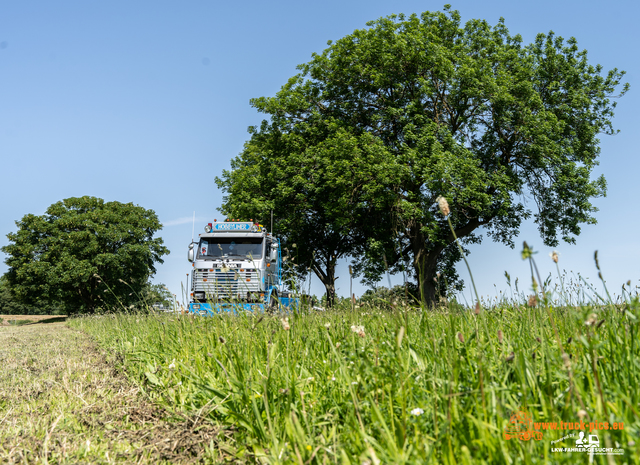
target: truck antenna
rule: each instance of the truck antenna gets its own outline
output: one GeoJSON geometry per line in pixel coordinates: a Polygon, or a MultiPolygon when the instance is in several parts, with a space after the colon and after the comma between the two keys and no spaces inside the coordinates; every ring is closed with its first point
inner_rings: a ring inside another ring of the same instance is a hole
{"type": "Polygon", "coordinates": [[[194,241],[195,225],[195,210],[193,213],[193,218],[192,235],[192,244],[194,241]]]}

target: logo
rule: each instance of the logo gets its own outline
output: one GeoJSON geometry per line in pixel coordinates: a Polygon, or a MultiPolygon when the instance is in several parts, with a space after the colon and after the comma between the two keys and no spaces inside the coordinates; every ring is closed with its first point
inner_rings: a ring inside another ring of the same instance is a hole
{"type": "Polygon", "coordinates": [[[534,423],[531,415],[526,412],[518,411],[511,416],[508,424],[503,433],[504,440],[508,440],[516,438],[522,440],[527,441],[531,439],[542,440],[543,435],[542,432],[534,430],[534,423]]]}
{"type": "Polygon", "coordinates": [[[543,439],[543,431],[552,432],[557,431],[567,433],[561,438],[551,441],[551,453],[567,452],[572,453],[587,453],[591,455],[623,455],[625,450],[608,447],[601,447],[600,438],[596,432],[603,430],[624,430],[624,422],[613,422],[615,423],[592,421],[586,422],[582,420],[578,421],[569,421],[539,422],[534,420],[529,413],[522,411],[516,411],[510,418],[508,423],[503,432],[503,438],[507,440],[516,439],[524,441],[534,440],[539,441],[543,439]],[[569,447],[555,447],[554,445],[566,440],[570,443],[569,447]]]}
{"type": "MultiPolygon", "coordinates": [[[[624,449],[600,447],[600,441],[597,434],[587,434],[583,431],[580,431],[575,443],[575,447],[555,447],[551,448],[551,452],[556,453],[560,452],[569,453],[587,453],[590,455],[624,455],[624,449]]],[[[575,435],[569,435],[555,441],[552,441],[552,444],[562,441],[570,437],[575,437],[575,435]]]]}
{"type": "Polygon", "coordinates": [[[595,448],[600,446],[599,437],[595,434],[589,434],[588,440],[584,437],[585,433],[581,431],[579,434],[579,438],[576,441],[576,448],[581,448],[586,451],[590,449],[595,448]]]}

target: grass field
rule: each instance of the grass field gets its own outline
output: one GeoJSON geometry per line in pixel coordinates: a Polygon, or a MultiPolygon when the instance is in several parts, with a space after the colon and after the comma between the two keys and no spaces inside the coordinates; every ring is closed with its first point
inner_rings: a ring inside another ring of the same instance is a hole
{"type": "Polygon", "coordinates": [[[433,310],[398,306],[388,311],[377,307],[339,308],[332,311],[269,316],[250,314],[209,318],[163,315],[104,315],[71,320],[71,326],[91,335],[107,352],[121,354],[129,376],[149,398],[167,410],[206,419],[226,433],[207,445],[205,460],[216,464],[230,456],[241,462],[321,464],[330,463],[384,464],[423,463],[640,463],[639,410],[640,353],[638,335],[639,302],[629,297],[627,303],[564,307],[508,303],[476,312],[455,307],[433,310]],[[561,430],[561,422],[574,424],[585,423],[585,436],[597,435],[600,448],[618,449],[620,455],[591,455],[586,452],[554,452],[553,448],[576,447],[579,430],[561,430]],[[504,435],[514,429],[511,419],[533,419],[526,427],[536,437],[504,435]]]}
{"type": "Polygon", "coordinates": [[[220,427],[181,415],[172,414],[147,401],[121,371],[116,370],[118,354],[104,355],[85,334],[68,328],[60,316],[0,315],[3,320],[28,320],[26,325],[0,327],[0,463],[32,464],[123,463],[194,463],[205,457],[207,445],[221,433],[220,427]]]}

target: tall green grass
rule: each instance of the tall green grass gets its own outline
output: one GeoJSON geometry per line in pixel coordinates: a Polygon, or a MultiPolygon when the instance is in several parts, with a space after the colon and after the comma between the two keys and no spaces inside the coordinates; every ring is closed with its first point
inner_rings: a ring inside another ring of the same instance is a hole
{"type": "Polygon", "coordinates": [[[587,461],[587,454],[551,453],[551,447],[574,447],[575,441],[550,444],[573,431],[543,431],[542,441],[504,440],[503,432],[513,412],[526,411],[539,422],[579,421],[624,422],[624,430],[597,431],[602,447],[623,448],[624,456],[593,456],[593,463],[640,463],[640,444],[636,445],[640,427],[639,404],[640,366],[638,332],[640,304],[636,298],[621,304],[565,306],[530,307],[507,302],[478,314],[455,305],[437,311],[397,306],[391,311],[368,307],[352,308],[350,304],[325,312],[308,311],[275,316],[255,314],[221,315],[213,318],[152,314],[96,316],[72,320],[71,325],[92,334],[106,349],[122,353],[128,373],[156,401],[172,409],[193,412],[234,430],[233,443],[211,445],[210,460],[216,461],[216,446],[231,450],[237,457],[267,463],[572,463],[587,461]]]}

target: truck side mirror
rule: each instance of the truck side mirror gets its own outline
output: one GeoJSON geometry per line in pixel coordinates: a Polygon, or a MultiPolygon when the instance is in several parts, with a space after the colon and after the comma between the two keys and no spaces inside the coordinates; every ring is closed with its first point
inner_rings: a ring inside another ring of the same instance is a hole
{"type": "Polygon", "coordinates": [[[194,260],[194,243],[190,243],[192,244],[189,244],[188,256],[188,260],[189,262],[193,262],[194,260]]]}
{"type": "Polygon", "coordinates": [[[270,255],[270,260],[271,262],[275,262],[277,261],[278,253],[278,249],[276,248],[271,248],[270,255]]]}

